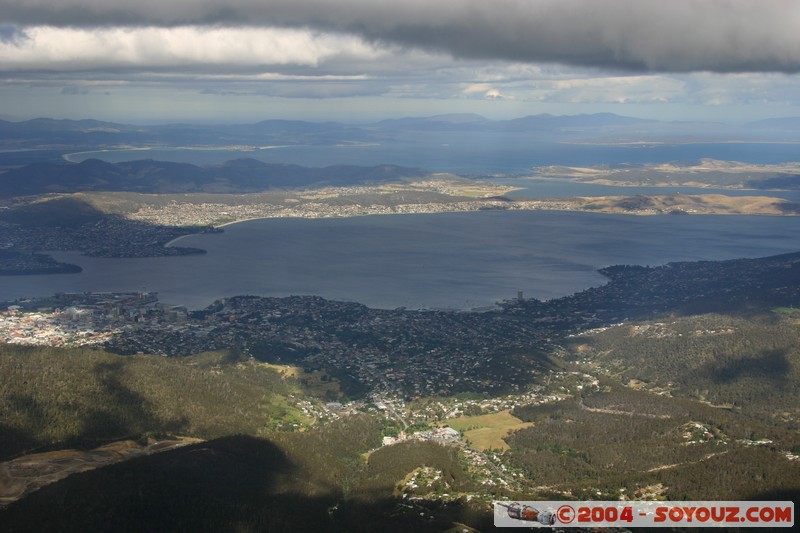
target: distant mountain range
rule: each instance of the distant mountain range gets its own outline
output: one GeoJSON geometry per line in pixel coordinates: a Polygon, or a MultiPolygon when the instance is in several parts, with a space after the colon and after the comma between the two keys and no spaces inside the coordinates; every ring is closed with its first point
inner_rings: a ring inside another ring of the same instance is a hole
{"type": "Polygon", "coordinates": [[[274,144],[332,144],[346,142],[365,142],[370,136],[357,127],[336,123],[319,123],[298,121],[272,120],[243,125],[201,125],[175,124],[142,126],[87,120],[58,120],[41,118],[22,122],[0,121],[0,145],[6,149],[23,148],[57,148],[62,147],[74,149],[132,145],[137,146],[189,146],[255,144],[260,146],[274,144]]]}
{"type": "MultiPolygon", "coordinates": [[[[465,113],[394,119],[359,125],[334,122],[314,122],[290,120],[266,120],[250,124],[216,125],[188,124],[136,125],[90,120],[60,120],[45,118],[16,122],[0,120],[0,197],[49,192],[73,192],[79,190],[158,192],[249,192],[278,187],[295,187],[319,183],[350,184],[418,176],[422,171],[392,166],[338,166],[318,170],[285,164],[267,164],[254,160],[241,160],[208,167],[172,162],[141,161],[114,164],[88,160],[76,166],[62,162],[64,153],[110,150],[177,148],[253,150],[270,147],[304,147],[313,150],[319,147],[364,147],[370,165],[386,162],[460,171],[467,167],[479,173],[488,171],[471,156],[479,152],[499,160],[521,153],[534,145],[560,143],[623,145],[646,143],[800,142],[800,117],[764,120],[737,127],[728,124],[647,120],[606,113],[560,116],[541,114],[506,120],[491,120],[476,114],[465,113]],[[440,157],[433,155],[439,147],[460,147],[440,157]],[[381,158],[374,157],[375,147],[382,151],[381,158]],[[397,154],[413,154],[404,159],[397,154]],[[415,157],[419,146],[421,157],[415,157]]],[[[354,159],[324,159],[320,166],[336,163],[361,163],[354,152],[354,159]]],[[[490,173],[498,165],[488,166],[490,173]]]]}
{"type": "Polygon", "coordinates": [[[746,128],[757,129],[769,129],[791,131],[795,132],[800,131],[800,117],[787,117],[783,118],[776,118],[757,121],[746,124],[746,128]]]}
{"type": "Polygon", "coordinates": [[[0,120],[0,147],[5,149],[56,148],[83,148],[138,146],[151,146],[314,145],[326,145],[383,141],[395,135],[410,132],[450,132],[523,133],[561,139],[590,138],[612,135],[630,136],[635,133],[679,135],[686,134],[741,137],[745,133],[757,136],[772,134],[784,136],[788,134],[800,135],[800,117],[765,120],[751,123],[739,128],[725,124],[713,123],[671,122],[634,118],[608,113],[557,116],[548,114],[539,114],[508,120],[491,120],[476,114],[467,113],[393,119],[367,124],[357,125],[334,122],[316,122],[285,120],[266,120],[251,124],[217,125],[173,124],[144,126],[89,120],[59,120],[43,118],[19,122],[0,120]]]}
{"type": "Polygon", "coordinates": [[[659,121],[628,117],[609,113],[566,115],[537,114],[509,120],[491,120],[477,114],[465,113],[382,120],[371,124],[353,125],[335,122],[317,122],[293,120],[266,120],[250,124],[226,125],[209,125],[175,124],[140,126],[87,119],[79,120],[40,118],[17,122],[0,120],[0,133],[16,135],[22,134],[68,132],[88,134],[109,133],[113,134],[132,133],[168,133],[214,131],[237,132],[241,134],[266,133],[297,133],[301,134],[324,131],[340,133],[344,131],[370,131],[374,130],[439,126],[443,128],[459,130],[466,125],[488,129],[513,129],[523,125],[538,129],[571,126],[593,126],[598,127],[650,123],[659,121]]]}
{"type": "Polygon", "coordinates": [[[256,192],[274,188],[289,188],[313,185],[346,185],[394,181],[404,178],[413,178],[425,175],[421,170],[391,165],[369,166],[340,165],[323,168],[312,168],[295,165],[266,163],[253,159],[240,159],[203,167],[190,164],[148,160],[138,160],[113,164],[95,159],[89,159],[79,163],[38,163],[12,169],[0,175],[0,198],[51,193],[69,193],[83,191],[117,191],[147,193],[239,193],[256,192]]]}

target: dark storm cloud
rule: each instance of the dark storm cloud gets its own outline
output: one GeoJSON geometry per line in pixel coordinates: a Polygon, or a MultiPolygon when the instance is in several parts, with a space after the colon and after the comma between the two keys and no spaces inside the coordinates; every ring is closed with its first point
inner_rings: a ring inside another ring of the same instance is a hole
{"type": "Polygon", "coordinates": [[[458,58],[494,59],[527,62],[550,62],[581,66],[647,71],[800,72],[800,2],[793,0],[410,0],[388,2],[377,0],[139,0],[135,2],[110,0],[0,0],[0,17],[9,23],[94,26],[135,25],[156,25],[167,26],[193,24],[296,26],[356,34],[373,41],[449,53],[458,58]]]}

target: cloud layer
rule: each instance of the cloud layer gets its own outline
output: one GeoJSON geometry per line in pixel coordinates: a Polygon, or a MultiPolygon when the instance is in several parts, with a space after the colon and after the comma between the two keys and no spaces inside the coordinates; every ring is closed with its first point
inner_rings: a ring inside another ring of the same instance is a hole
{"type": "Polygon", "coordinates": [[[111,67],[176,68],[211,66],[232,68],[295,65],[312,67],[337,58],[353,61],[378,59],[379,52],[359,38],[345,35],[321,34],[290,28],[234,28],[183,26],[170,28],[156,27],[112,27],[92,29],[68,27],[38,26],[28,28],[13,39],[0,39],[0,69],[7,70],[73,70],[107,68],[111,67]]]}
{"type": "Polygon", "coordinates": [[[147,114],[154,117],[252,117],[254,113],[347,117],[370,113],[376,117],[462,112],[515,116],[540,112],[571,113],[606,111],[647,116],[695,118],[697,113],[716,117],[797,115],[800,101],[800,0],[402,0],[125,0],[0,0],[0,116],[122,116],[147,114]]]}
{"type": "Polygon", "coordinates": [[[800,2],[789,0],[435,0],[406,0],[397,3],[374,0],[139,0],[135,2],[112,0],[0,0],[0,16],[5,24],[25,26],[92,27],[202,26],[247,27],[250,32],[255,27],[310,28],[325,32],[356,35],[368,41],[450,54],[459,59],[492,59],[528,63],[549,63],[640,71],[687,72],[693,71],[728,72],[800,72],[800,2]]]}

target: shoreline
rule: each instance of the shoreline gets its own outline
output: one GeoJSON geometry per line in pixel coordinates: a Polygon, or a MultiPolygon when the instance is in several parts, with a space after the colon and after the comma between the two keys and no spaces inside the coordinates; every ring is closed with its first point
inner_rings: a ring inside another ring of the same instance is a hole
{"type": "MultiPolygon", "coordinates": [[[[236,224],[253,220],[260,220],[270,218],[294,218],[292,217],[251,217],[246,219],[236,220],[217,225],[212,225],[212,227],[216,229],[220,229],[230,225],[236,224]]],[[[201,234],[203,233],[191,233],[193,234],[182,235],[171,240],[162,245],[165,247],[173,246],[172,245],[181,239],[195,235],[201,234]]]]}
{"type": "Polygon", "coordinates": [[[83,151],[71,153],[64,154],[60,157],[66,161],[72,163],[81,163],[70,159],[74,156],[78,156],[83,154],[106,153],[114,152],[133,151],[149,151],[153,149],[157,149],[159,148],[147,147],[133,147],[129,148],[109,149],[93,150],[83,151]]]}
{"type": "MultiPolygon", "coordinates": [[[[302,219],[353,218],[368,216],[425,215],[451,213],[465,213],[486,211],[505,212],[518,211],[577,212],[634,216],[682,215],[757,216],[793,217],[800,216],[800,205],[795,209],[795,202],[778,197],[762,196],[729,196],[722,194],[674,194],[670,195],[638,196],[583,196],[560,199],[530,199],[507,202],[490,200],[444,204],[419,204],[409,207],[409,211],[384,211],[385,206],[360,206],[361,210],[346,212],[308,211],[289,214],[284,213],[277,216],[266,213],[262,216],[248,216],[219,224],[206,221],[202,223],[218,228],[223,228],[231,225],[254,220],[304,218],[302,219]],[[626,205],[626,203],[639,200],[644,202],[636,205],[626,205]],[[432,210],[418,209],[425,206],[435,206],[432,210]],[[790,207],[794,210],[781,210],[781,206],[790,207]]],[[[163,246],[171,246],[179,240],[190,235],[183,235],[168,242],[163,246]]],[[[186,221],[186,225],[199,222],[186,221]]]]}
{"type": "Polygon", "coordinates": [[[153,146],[137,147],[115,148],[81,151],[64,154],[61,157],[65,160],[72,163],[79,163],[82,161],[74,161],[71,157],[89,154],[95,154],[125,152],[154,151],[156,150],[175,151],[207,151],[214,152],[225,151],[249,153],[257,152],[263,150],[270,150],[294,147],[292,145],[240,146],[236,145],[234,146],[153,146]]]}

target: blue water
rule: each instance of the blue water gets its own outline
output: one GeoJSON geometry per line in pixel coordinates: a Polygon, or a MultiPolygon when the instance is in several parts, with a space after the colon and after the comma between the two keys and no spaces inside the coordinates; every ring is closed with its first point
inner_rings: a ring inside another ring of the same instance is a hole
{"type": "Polygon", "coordinates": [[[622,196],[645,195],[696,194],[722,194],[730,196],[766,196],[783,198],[788,200],[800,202],[800,190],[788,191],[760,190],[741,190],[689,187],[684,186],[678,187],[609,186],[597,184],[573,182],[567,179],[553,178],[524,178],[516,178],[494,179],[494,182],[520,188],[507,195],[516,198],[565,198],[581,196],[622,196]]]}
{"type": "Polygon", "coordinates": [[[362,302],[373,307],[446,308],[468,309],[492,304],[500,299],[515,297],[520,289],[528,296],[549,300],[606,282],[595,270],[613,264],[657,265],[680,260],[713,260],[761,256],[800,251],[800,217],[712,216],[655,216],[649,217],[567,212],[480,212],[427,215],[370,216],[347,219],[278,219],[249,221],[226,227],[224,233],[189,236],[179,240],[177,244],[208,249],[207,255],[178,257],[131,259],[87,258],[75,253],[54,254],[58,259],[82,265],[84,273],[72,275],[0,277],[0,299],[51,294],[60,291],[117,291],[156,290],[164,302],[201,308],[222,297],[243,294],[282,296],[294,294],[315,294],[328,298],[362,302]]]}
{"type": "Polygon", "coordinates": [[[191,163],[201,165],[220,163],[228,160],[246,157],[274,163],[287,163],[318,167],[341,164],[366,165],[394,164],[433,171],[453,172],[473,176],[498,173],[510,174],[527,172],[533,167],[551,165],[585,166],[636,163],[688,162],[706,158],[764,164],[800,161],[800,145],[775,143],[710,143],[663,145],[597,145],[544,142],[521,135],[499,134],[464,134],[459,136],[421,133],[413,140],[392,140],[379,145],[347,146],[316,145],[282,147],[249,151],[177,149],[130,150],[87,152],[70,156],[70,160],[78,162],[90,158],[96,158],[111,162],[117,162],[138,159],[150,159],[191,163]]]}

